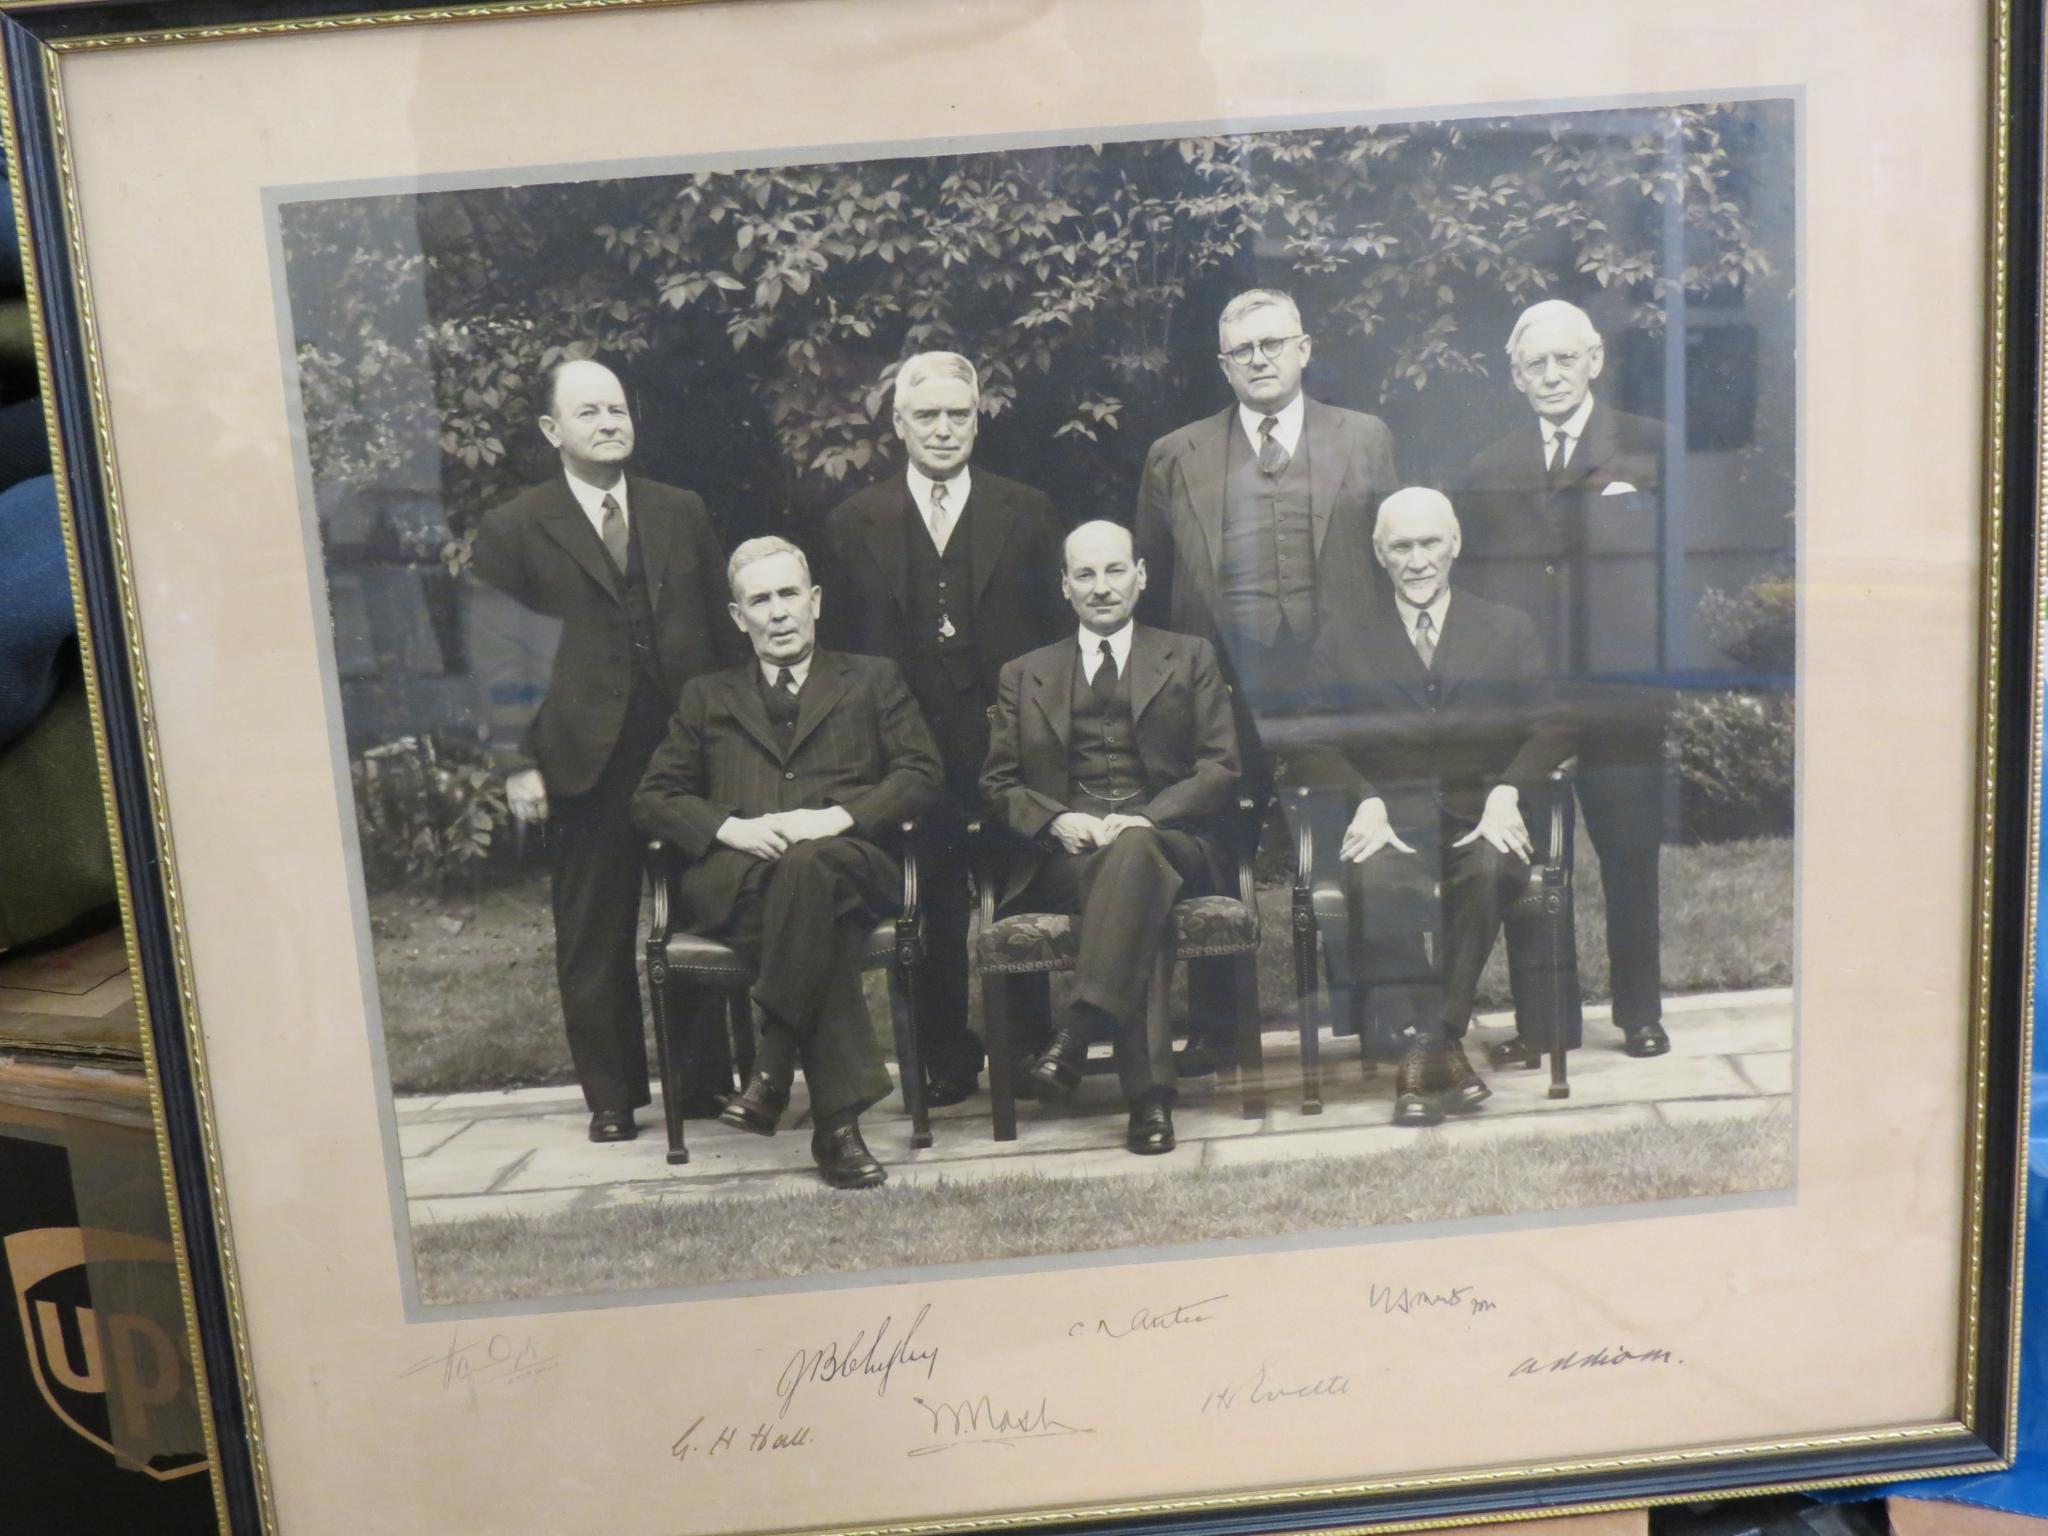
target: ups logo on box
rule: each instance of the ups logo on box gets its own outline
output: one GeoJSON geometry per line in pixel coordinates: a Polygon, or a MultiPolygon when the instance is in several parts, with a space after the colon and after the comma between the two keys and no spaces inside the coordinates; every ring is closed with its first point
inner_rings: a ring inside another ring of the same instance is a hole
{"type": "Polygon", "coordinates": [[[26,1358],[34,1382],[48,1408],[67,1428],[115,1458],[121,1466],[163,1482],[205,1471],[207,1459],[196,1446],[196,1415],[189,1392],[185,1351],[156,1318],[119,1303],[166,1296],[165,1270],[175,1273],[170,1245],[154,1239],[76,1226],[39,1228],[7,1234],[3,1241],[26,1358]]]}

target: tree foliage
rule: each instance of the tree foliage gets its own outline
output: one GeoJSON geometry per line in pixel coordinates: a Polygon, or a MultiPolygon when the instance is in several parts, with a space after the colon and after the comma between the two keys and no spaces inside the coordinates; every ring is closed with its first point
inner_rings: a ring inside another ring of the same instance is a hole
{"type": "Polygon", "coordinates": [[[1324,129],[713,172],[291,204],[283,227],[309,451],[317,482],[338,487],[403,477],[431,438],[444,506],[456,528],[539,472],[533,382],[559,356],[601,354],[636,383],[748,438],[729,477],[772,513],[822,505],[886,471],[897,448],[887,429],[888,383],[900,358],[931,346],[962,350],[982,365],[988,418],[1023,415],[1044,480],[1083,486],[1131,475],[1147,441],[1183,418],[1189,387],[1214,383],[1214,312],[1231,289],[1266,281],[1294,291],[1319,351],[1344,358],[1356,406],[1499,372],[1505,316],[1549,293],[1588,300],[1605,326],[1656,332],[1680,289],[1696,300],[1785,279],[1790,267],[1789,220],[1760,234],[1752,155],[1734,151],[1790,125],[1781,103],[1743,103],[1554,116],[1324,129]]]}

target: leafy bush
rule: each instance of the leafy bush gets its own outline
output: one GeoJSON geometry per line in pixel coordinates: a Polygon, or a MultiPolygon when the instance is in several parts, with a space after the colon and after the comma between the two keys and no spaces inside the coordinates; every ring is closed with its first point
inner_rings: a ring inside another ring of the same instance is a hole
{"type": "Polygon", "coordinates": [[[427,882],[440,893],[458,876],[474,887],[488,870],[510,863],[507,833],[511,819],[502,776],[476,746],[428,736],[410,736],[367,750],[350,765],[366,883],[374,891],[427,882]]]}
{"type": "MultiPolygon", "coordinates": [[[[1795,704],[1792,693],[1744,689],[1682,698],[1672,719],[1678,772],[1684,788],[1687,832],[1703,840],[1790,834],[1793,822],[1795,704]]],[[[1789,569],[1763,575],[1733,594],[1710,588],[1703,596],[1698,611],[1704,632],[1733,660],[1751,671],[1792,679],[1796,652],[1795,581],[1789,569]]]]}

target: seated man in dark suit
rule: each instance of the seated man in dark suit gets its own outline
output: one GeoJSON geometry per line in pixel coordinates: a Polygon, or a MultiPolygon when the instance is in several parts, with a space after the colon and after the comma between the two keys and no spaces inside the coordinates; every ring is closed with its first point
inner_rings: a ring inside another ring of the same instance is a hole
{"type": "Polygon", "coordinates": [[[1519,801],[1571,754],[1572,738],[1555,705],[1541,643],[1527,615],[1449,587],[1461,533],[1449,501],[1436,491],[1409,487],[1385,499],[1378,511],[1372,545],[1395,593],[1325,626],[1313,658],[1311,688],[1319,716],[1315,743],[1300,750],[1296,765],[1304,782],[1341,788],[1357,806],[1339,847],[1356,910],[1364,914],[1361,980],[1393,1007],[1393,1028],[1411,1038],[1397,1078],[1395,1123],[1428,1126],[1491,1095],[1463,1051],[1479,977],[1501,929],[1504,906],[1527,883],[1533,847],[1519,801]],[[1438,952],[1432,964],[1422,930],[1440,917],[1438,952]]]}
{"type": "Polygon", "coordinates": [[[901,887],[899,862],[886,848],[900,825],[930,805],[941,783],[937,750],[894,662],[814,649],[819,598],[802,551],[778,537],[743,542],[728,564],[732,617],[751,640],[756,656],[737,668],[693,678],[634,798],[634,820],[644,833],[670,841],[694,861],[678,881],[679,921],[694,931],[722,939],[757,966],[753,996],[762,1016],[754,1076],[719,1116],[729,1126],[773,1135],[801,1060],[814,1115],[813,1154],[827,1183],[844,1189],[878,1186],[887,1177],[862,1140],[857,1117],[892,1088],[869,1025],[860,979],[862,937],[901,887]]]}
{"type": "Polygon", "coordinates": [[[1226,889],[1230,859],[1219,825],[1234,808],[1240,766],[1230,701],[1210,642],[1134,624],[1131,613],[1146,580],[1127,529],[1107,521],[1077,528],[1065,541],[1061,588],[1080,620],[1079,633],[1008,662],[1002,670],[982,788],[990,820],[1026,842],[1000,894],[1006,910],[1077,913],[1079,947],[1074,1000],[1026,1079],[1040,1094],[1059,1094],[1077,1085],[1089,1037],[1099,1022],[1114,1032],[1120,1076],[1130,1108],[1127,1147],[1140,1155],[1169,1152],[1175,1144],[1170,1109],[1176,1089],[1170,1039],[1148,1038],[1146,1000],[1159,944],[1171,942],[1172,905],[1179,897],[1226,889]]]}

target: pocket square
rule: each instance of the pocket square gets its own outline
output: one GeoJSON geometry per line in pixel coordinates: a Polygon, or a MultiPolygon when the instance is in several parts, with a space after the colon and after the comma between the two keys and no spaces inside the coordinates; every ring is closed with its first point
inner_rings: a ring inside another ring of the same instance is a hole
{"type": "Polygon", "coordinates": [[[1600,494],[1604,496],[1611,496],[1637,493],[1637,488],[1628,482],[1616,481],[1610,483],[1603,488],[1600,494]]]}

